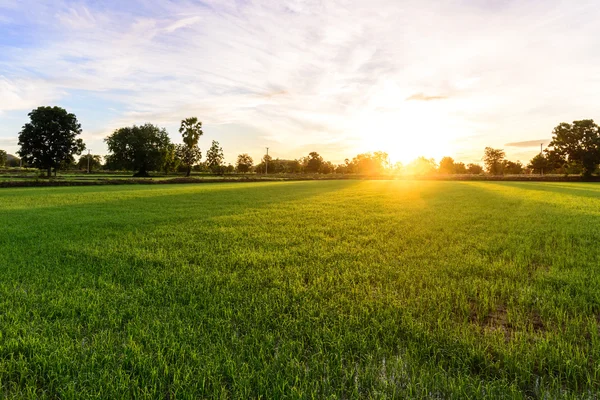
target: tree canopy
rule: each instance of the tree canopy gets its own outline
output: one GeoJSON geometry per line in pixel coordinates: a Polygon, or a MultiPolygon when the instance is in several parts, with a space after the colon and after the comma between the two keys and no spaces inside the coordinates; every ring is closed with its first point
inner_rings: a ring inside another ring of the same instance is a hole
{"type": "Polygon", "coordinates": [[[107,157],[107,162],[113,167],[136,171],[135,176],[143,177],[148,176],[148,172],[162,169],[168,153],[171,143],[168,135],[165,129],[151,124],[144,124],[146,125],[127,127],[118,129],[111,135],[105,139],[110,153],[107,157]]]}
{"type": "Polygon", "coordinates": [[[97,170],[102,167],[102,157],[99,155],[85,154],[80,157],[78,161],[77,166],[80,170],[88,170],[88,159],[89,161],[89,165],[90,171],[97,170]]]}
{"type": "Polygon", "coordinates": [[[236,166],[238,172],[245,173],[249,172],[253,165],[253,159],[246,153],[238,155],[236,166]]]}
{"type": "Polygon", "coordinates": [[[213,140],[210,148],[207,152],[206,157],[206,161],[207,165],[213,173],[220,173],[222,165],[224,161],[224,157],[223,150],[220,146],[218,142],[213,140]]]}
{"type": "Polygon", "coordinates": [[[303,165],[306,172],[311,173],[318,173],[324,161],[322,157],[316,152],[311,152],[308,156],[303,159],[303,165]]]}
{"type": "Polygon", "coordinates": [[[79,155],[86,148],[81,138],[77,138],[82,132],[81,126],[75,115],[60,107],[39,107],[29,113],[30,122],[25,124],[20,132],[18,137],[20,149],[18,153],[24,162],[37,168],[46,170],[49,177],[53,168],[57,169],[64,163],[74,163],[74,155],[79,155]]]}
{"type": "Polygon", "coordinates": [[[186,166],[186,176],[190,176],[192,168],[195,165],[202,159],[202,154],[198,144],[200,138],[203,134],[202,126],[202,122],[195,117],[191,117],[181,121],[179,132],[182,134],[183,144],[177,146],[176,151],[177,156],[181,161],[182,164],[186,166]]]}
{"type": "Polygon", "coordinates": [[[494,149],[490,147],[486,147],[484,151],[484,155],[483,160],[488,173],[492,175],[499,175],[503,173],[503,170],[505,154],[504,150],[498,149],[494,149]]]}
{"type": "Polygon", "coordinates": [[[569,164],[577,164],[581,166],[583,171],[583,175],[587,177],[592,175],[600,162],[600,128],[592,119],[575,121],[571,124],[563,123],[554,128],[552,141],[548,146],[547,153],[554,158],[569,164]]]}

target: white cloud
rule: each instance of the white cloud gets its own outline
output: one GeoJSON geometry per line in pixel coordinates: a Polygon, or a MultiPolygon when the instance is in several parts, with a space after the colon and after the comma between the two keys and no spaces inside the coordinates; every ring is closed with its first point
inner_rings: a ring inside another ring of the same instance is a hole
{"type": "Polygon", "coordinates": [[[213,0],[200,4],[191,1],[128,3],[122,8],[100,8],[91,4],[21,2],[18,9],[55,7],[60,27],[51,26],[40,16],[28,22],[49,35],[33,50],[8,49],[0,62],[7,72],[0,82],[0,110],[27,108],[59,99],[72,89],[102,92],[106,97],[125,105],[117,116],[107,109],[106,129],[96,129],[95,136],[121,125],[149,121],[172,127],[187,115],[197,115],[205,122],[207,137],[212,129],[224,134],[223,144],[230,159],[247,150],[239,146],[253,141],[258,149],[269,144],[283,155],[310,145],[336,161],[354,154],[335,152],[336,142],[348,152],[383,148],[401,158],[418,154],[437,157],[447,154],[477,154],[486,145],[501,147],[504,143],[546,135],[559,121],[594,117],[597,94],[600,88],[598,10],[594,1],[566,2],[560,1],[490,2],[368,0],[306,0],[241,2],[213,0]],[[414,102],[405,99],[420,93],[425,97],[444,96],[442,101],[414,102]],[[460,141],[477,134],[480,141],[460,141]]]}

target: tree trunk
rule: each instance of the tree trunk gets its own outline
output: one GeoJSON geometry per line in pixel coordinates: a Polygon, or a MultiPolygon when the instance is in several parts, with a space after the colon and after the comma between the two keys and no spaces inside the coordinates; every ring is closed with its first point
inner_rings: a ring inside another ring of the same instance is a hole
{"type": "Polygon", "coordinates": [[[144,167],[137,172],[137,173],[132,176],[137,177],[149,177],[149,175],[144,167]]]}
{"type": "Polygon", "coordinates": [[[187,171],[186,177],[190,177],[191,173],[191,168],[192,170],[191,166],[188,166],[187,171]]]}
{"type": "Polygon", "coordinates": [[[49,166],[47,169],[47,177],[50,178],[51,178],[52,170],[51,166],[50,168],[49,166]]]}

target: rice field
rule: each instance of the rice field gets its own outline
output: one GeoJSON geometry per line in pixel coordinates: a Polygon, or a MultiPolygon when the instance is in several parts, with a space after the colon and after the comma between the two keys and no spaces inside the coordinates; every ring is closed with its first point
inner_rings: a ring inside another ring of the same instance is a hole
{"type": "Polygon", "coordinates": [[[0,189],[0,398],[99,398],[265,398],[317,399],[358,398],[597,398],[600,391],[600,185],[580,183],[401,181],[343,181],[221,183],[209,185],[121,186],[0,189]]]}

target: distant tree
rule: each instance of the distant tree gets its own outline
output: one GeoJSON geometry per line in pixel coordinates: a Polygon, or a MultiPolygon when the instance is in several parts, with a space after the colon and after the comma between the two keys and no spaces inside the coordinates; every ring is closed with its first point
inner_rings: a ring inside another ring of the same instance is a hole
{"type": "Polygon", "coordinates": [[[434,159],[428,159],[421,156],[414,160],[406,166],[406,170],[408,174],[420,176],[430,175],[435,173],[437,169],[437,165],[434,159]]]}
{"type": "Polygon", "coordinates": [[[454,173],[457,174],[467,174],[467,168],[464,163],[460,162],[454,164],[454,173]]]}
{"type": "Polygon", "coordinates": [[[438,169],[439,173],[444,174],[454,174],[455,172],[455,163],[453,158],[451,157],[443,157],[440,161],[438,169]]]}
{"type": "MultiPolygon", "coordinates": [[[[6,166],[11,167],[20,167],[21,165],[21,159],[13,155],[9,154],[7,154],[7,157],[6,166]]],[[[27,165],[22,165],[25,166],[27,165]]]]}
{"type": "Polygon", "coordinates": [[[145,177],[149,176],[149,171],[155,171],[163,169],[168,153],[173,148],[169,146],[171,143],[168,134],[164,128],[160,128],[151,124],[144,124],[146,125],[127,127],[118,129],[111,135],[105,139],[110,153],[107,157],[107,164],[116,169],[124,169],[131,170],[135,172],[134,176],[141,177],[145,177]]]}
{"type": "Polygon", "coordinates": [[[304,167],[306,172],[311,173],[318,173],[324,161],[322,157],[316,152],[311,152],[304,160],[305,164],[304,167]]]}
{"type": "Polygon", "coordinates": [[[484,172],[483,167],[478,164],[477,164],[472,163],[468,164],[466,168],[468,174],[477,175],[479,175],[483,173],[484,172]]]}
{"type": "Polygon", "coordinates": [[[241,173],[246,173],[250,171],[253,166],[253,159],[246,153],[238,155],[237,162],[237,171],[241,173]]]}
{"type": "MultiPolygon", "coordinates": [[[[164,152],[164,160],[161,168],[165,174],[171,173],[169,172],[177,171],[179,167],[183,160],[179,157],[178,149],[180,148],[177,145],[170,143],[166,145],[164,152]]],[[[186,171],[190,171],[192,169],[188,163],[187,166],[186,171]]]]}
{"type": "Polygon", "coordinates": [[[502,174],[503,170],[505,154],[504,150],[498,149],[494,149],[486,146],[484,153],[483,161],[486,167],[488,173],[492,175],[498,175],[502,174]]]}
{"type": "Polygon", "coordinates": [[[582,168],[584,177],[588,177],[592,175],[600,162],[600,128],[592,119],[586,120],[575,121],[571,124],[563,123],[554,128],[552,140],[548,147],[547,152],[552,155],[555,159],[559,159],[566,164],[579,164],[582,168]]]}
{"type": "Polygon", "coordinates": [[[401,174],[403,173],[405,169],[404,165],[400,162],[396,162],[393,166],[392,169],[394,174],[401,174]]]}
{"type": "Polygon", "coordinates": [[[102,157],[99,155],[91,155],[85,154],[80,157],[76,165],[78,169],[87,171],[88,167],[88,159],[89,161],[89,165],[90,171],[97,170],[102,167],[102,157]]]}
{"type": "Polygon", "coordinates": [[[504,173],[511,175],[515,175],[523,173],[523,166],[521,162],[520,161],[514,162],[506,160],[504,160],[502,169],[504,173]]]}
{"type": "Polygon", "coordinates": [[[372,153],[366,153],[360,154],[353,158],[352,161],[346,160],[347,170],[349,172],[370,175],[379,175],[385,173],[390,167],[389,157],[387,153],[379,151],[372,153]]]}
{"type": "Polygon", "coordinates": [[[213,140],[210,148],[207,152],[206,157],[206,161],[207,165],[213,173],[221,173],[222,166],[224,159],[224,155],[223,150],[220,146],[218,142],[213,140]]]}
{"type": "Polygon", "coordinates": [[[229,163],[224,169],[225,173],[229,173],[230,174],[235,172],[236,167],[233,165],[229,163]]]}
{"type": "Polygon", "coordinates": [[[326,174],[330,174],[335,172],[335,167],[331,162],[327,161],[322,163],[319,170],[319,173],[326,174]]]}
{"type": "Polygon", "coordinates": [[[0,150],[0,167],[4,167],[6,165],[7,161],[7,152],[3,150],[0,150]]]}
{"type": "Polygon", "coordinates": [[[193,166],[201,160],[202,156],[201,151],[198,146],[199,139],[203,135],[202,122],[195,117],[193,117],[182,120],[179,131],[182,135],[183,143],[182,145],[177,146],[177,155],[183,164],[187,166],[186,176],[190,176],[193,166]]]}
{"type": "Polygon", "coordinates": [[[553,169],[549,160],[544,154],[540,153],[532,158],[527,166],[527,168],[532,170],[532,172],[537,174],[546,173],[550,173],[553,169]]]}
{"type": "Polygon", "coordinates": [[[74,162],[74,155],[79,155],[85,148],[83,141],[76,137],[82,133],[81,127],[75,115],[59,107],[39,107],[29,113],[30,122],[24,125],[19,135],[19,143],[20,149],[18,153],[24,162],[39,169],[45,169],[49,178],[53,168],[59,168],[62,162],[74,162]]]}

